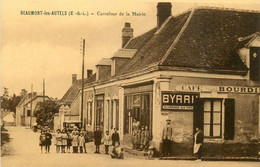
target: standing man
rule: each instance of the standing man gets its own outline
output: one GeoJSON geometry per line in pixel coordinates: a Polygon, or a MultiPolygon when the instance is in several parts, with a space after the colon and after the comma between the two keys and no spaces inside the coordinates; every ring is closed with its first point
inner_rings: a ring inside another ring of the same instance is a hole
{"type": "Polygon", "coordinates": [[[163,148],[162,152],[163,150],[163,156],[169,156],[171,153],[171,144],[173,140],[173,128],[171,126],[171,121],[172,120],[168,119],[165,121],[167,122],[165,127],[164,127],[162,135],[163,148]]]}
{"type": "Polygon", "coordinates": [[[101,140],[102,136],[101,131],[99,127],[99,125],[96,129],[96,131],[94,131],[94,137],[96,149],[97,150],[93,153],[96,153],[100,154],[100,150],[101,140]]]}

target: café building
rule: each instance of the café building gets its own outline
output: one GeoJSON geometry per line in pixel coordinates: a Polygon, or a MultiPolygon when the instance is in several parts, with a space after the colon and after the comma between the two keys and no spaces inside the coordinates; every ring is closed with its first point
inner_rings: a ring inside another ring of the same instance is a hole
{"type": "Polygon", "coordinates": [[[174,131],[173,152],[173,156],[191,156],[193,148],[193,136],[195,128],[198,127],[203,130],[204,138],[203,157],[214,157],[257,156],[260,127],[260,57],[260,28],[258,24],[260,17],[260,12],[252,11],[206,7],[196,7],[173,17],[171,11],[172,7],[171,3],[157,3],[157,26],[151,30],[137,37],[133,37],[133,30],[130,23],[126,23],[122,31],[122,47],[109,59],[102,59],[97,65],[97,72],[93,76],[94,80],[86,84],[84,88],[84,118],[87,129],[94,130],[96,126],[100,126],[103,130],[109,130],[113,127],[118,129],[123,143],[131,146],[131,139],[133,119],[138,120],[142,126],[148,126],[152,136],[151,140],[159,152],[161,148],[160,144],[162,137],[162,131],[167,119],[171,119],[171,125],[174,131]]]}

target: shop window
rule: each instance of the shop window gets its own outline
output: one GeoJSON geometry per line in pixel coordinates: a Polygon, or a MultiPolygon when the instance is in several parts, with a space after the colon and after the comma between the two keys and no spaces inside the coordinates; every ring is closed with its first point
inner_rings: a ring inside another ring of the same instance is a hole
{"type": "Polygon", "coordinates": [[[250,79],[256,81],[260,81],[260,57],[259,59],[260,53],[260,47],[251,47],[250,50],[250,79]]]}
{"type": "Polygon", "coordinates": [[[140,126],[148,126],[149,130],[150,130],[150,134],[152,134],[152,106],[151,108],[152,102],[152,94],[150,93],[141,93],[139,94],[130,94],[125,96],[125,101],[124,106],[125,104],[124,119],[124,134],[131,134],[132,132],[132,128],[133,120],[135,119],[140,122],[140,126]]]}
{"type": "Polygon", "coordinates": [[[204,101],[204,136],[207,137],[221,137],[222,131],[222,110],[222,100],[218,99],[210,99],[204,101]]]}

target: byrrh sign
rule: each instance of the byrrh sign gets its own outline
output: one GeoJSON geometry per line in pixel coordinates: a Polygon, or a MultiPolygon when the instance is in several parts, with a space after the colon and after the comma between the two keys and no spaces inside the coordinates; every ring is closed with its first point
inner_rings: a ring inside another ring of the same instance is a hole
{"type": "Polygon", "coordinates": [[[163,91],[162,94],[162,110],[183,111],[189,111],[193,110],[195,99],[199,97],[199,94],[197,93],[176,92],[170,91],[163,91]]]}

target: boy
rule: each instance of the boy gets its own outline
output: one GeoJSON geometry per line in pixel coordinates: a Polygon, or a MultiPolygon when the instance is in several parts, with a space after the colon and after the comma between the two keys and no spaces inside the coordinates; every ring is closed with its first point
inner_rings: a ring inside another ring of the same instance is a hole
{"type": "Polygon", "coordinates": [[[106,133],[104,137],[105,153],[106,154],[108,154],[109,148],[110,143],[111,145],[111,138],[109,134],[109,131],[106,131],[106,133]]]}
{"type": "Polygon", "coordinates": [[[117,142],[115,142],[115,146],[113,147],[113,151],[112,149],[110,156],[111,154],[111,158],[124,159],[124,157],[123,148],[121,147],[119,147],[119,143],[117,142]]]}

